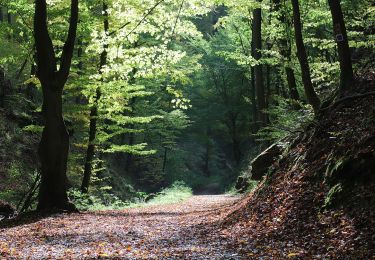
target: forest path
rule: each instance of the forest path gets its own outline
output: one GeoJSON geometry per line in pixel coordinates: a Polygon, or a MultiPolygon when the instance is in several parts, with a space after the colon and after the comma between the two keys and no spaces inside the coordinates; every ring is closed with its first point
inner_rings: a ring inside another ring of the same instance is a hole
{"type": "Polygon", "coordinates": [[[192,197],[178,204],[173,204],[114,211],[91,212],[76,214],[57,214],[33,223],[0,230],[0,259],[9,257],[39,259],[76,259],[89,258],[146,259],[241,259],[235,252],[228,252],[225,240],[210,239],[209,234],[205,234],[203,227],[222,218],[235,202],[239,200],[239,196],[221,195],[202,195],[192,197]]]}

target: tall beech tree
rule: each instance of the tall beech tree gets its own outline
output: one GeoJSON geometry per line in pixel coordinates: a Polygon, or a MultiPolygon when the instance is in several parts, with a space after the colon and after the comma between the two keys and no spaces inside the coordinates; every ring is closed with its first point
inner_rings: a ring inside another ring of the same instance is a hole
{"type": "Polygon", "coordinates": [[[295,38],[297,50],[297,54],[301,69],[303,85],[308,103],[311,104],[315,112],[319,110],[320,106],[320,100],[315,91],[312,83],[309,64],[308,62],[308,58],[302,35],[302,25],[300,13],[299,0],[292,0],[293,12],[295,38]]]}
{"type": "MultiPolygon", "coordinates": [[[[96,95],[94,101],[94,103],[91,108],[90,113],[89,138],[88,146],[86,151],[86,155],[84,169],[84,174],[81,186],[82,193],[88,193],[88,190],[92,173],[92,163],[94,158],[95,152],[95,141],[97,133],[98,109],[99,101],[102,95],[100,86],[96,88],[96,95]]],[[[109,32],[108,6],[104,0],[102,6],[102,14],[104,19],[103,24],[105,35],[108,36],[109,32]]],[[[106,66],[107,62],[107,50],[109,46],[106,42],[103,46],[103,50],[100,56],[99,72],[100,76],[102,73],[102,69],[106,66]]],[[[103,78],[100,79],[103,81],[103,78]]]]}
{"type": "MultiPolygon", "coordinates": [[[[278,40],[278,44],[280,51],[280,52],[284,59],[286,59],[288,63],[286,66],[284,66],[289,91],[289,95],[291,99],[295,100],[299,100],[300,99],[299,94],[297,88],[296,80],[294,70],[290,64],[291,60],[291,46],[287,31],[287,29],[286,29],[282,38],[278,40]]],[[[279,22],[283,25],[284,29],[289,27],[289,22],[287,19],[285,12],[282,7],[281,0],[274,0],[275,10],[275,11],[279,12],[278,17],[279,22]]]]}
{"type": "MultiPolygon", "coordinates": [[[[267,116],[264,111],[266,108],[265,92],[264,85],[263,64],[259,63],[254,67],[255,87],[257,96],[258,114],[258,119],[263,127],[267,121],[267,116]]],[[[262,57],[262,10],[259,6],[253,10],[252,33],[253,57],[259,62],[262,57]]],[[[258,2],[261,3],[261,1],[258,2]]]]}
{"type": "Polygon", "coordinates": [[[351,55],[348,40],[347,32],[345,23],[341,7],[340,0],[328,0],[331,12],[334,32],[339,54],[340,68],[341,72],[340,77],[340,81],[341,91],[347,90],[354,82],[354,75],[352,65],[351,55]]]}
{"type": "Polygon", "coordinates": [[[57,59],[52,41],[48,31],[47,20],[47,7],[46,0],[35,0],[34,33],[36,52],[37,76],[41,83],[43,96],[43,105],[44,127],[38,151],[41,163],[41,181],[39,193],[38,210],[50,210],[54,209],[63,210],[72,210],[76,207],[69,203],[67,195],[67,176],[66,174],[69,149],[69,137],[66,126],[64,122],[62,108],[62,96],[64,87],[69,75],[75,42],[78,19],[78,0],[71,0],[71,10],[68,33],[62,52],[59,69],[57,65],[57,59]]]}

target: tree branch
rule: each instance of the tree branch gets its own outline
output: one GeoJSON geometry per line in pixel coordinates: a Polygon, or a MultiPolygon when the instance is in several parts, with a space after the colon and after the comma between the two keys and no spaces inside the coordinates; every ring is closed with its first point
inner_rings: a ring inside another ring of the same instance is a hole
{"type": "MultiPolygon", "coordinates": [[[[78,0],[71,0],[71,11],[69,27],[68,35],[64,45],[62,54],[61,59],[59,74],[59,80],[64,81],[62,82],[65,83],[68,77],[71,65],[72,60],[75,41],[78,22],[78,14],[79,10],[78,5],[78,0]]],[[[60,81],[60,86],[65,84],[62,84],[60,81]]]]}
{"type": "Polygon", "coordinates": [[[47,21],[47,11],[46,0],[36,0],[35,3],[34,29],[34,33],[36,52],[36,58],[38,70],[37,73],[38,77],[41,81],[51,76],[56,70],[56,66],[55,55],[53,46],[52,41],[50,37],[48,32],[47,21]]]}

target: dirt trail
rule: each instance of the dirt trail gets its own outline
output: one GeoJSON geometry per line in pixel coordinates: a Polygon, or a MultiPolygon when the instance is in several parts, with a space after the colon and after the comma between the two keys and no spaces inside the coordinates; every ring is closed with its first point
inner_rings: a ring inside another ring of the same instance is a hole
{"type": "Polygon", "coordinates": [[[228,250],[224,240],[211,241],[210,236],[204,234],[204,226],[220,219],[229,211],[231,207],[239,198],[227,195],[204,195],[200,196],[194,196],[179,204],[174,204],[131,209],[118,211],[93,212],[67,215],[59,214],[32,223],[5,229],[0,229],[0,259],[9,258],[56,259],[110,258],[123,259],[240,259],[239,255],[228,250]]]}

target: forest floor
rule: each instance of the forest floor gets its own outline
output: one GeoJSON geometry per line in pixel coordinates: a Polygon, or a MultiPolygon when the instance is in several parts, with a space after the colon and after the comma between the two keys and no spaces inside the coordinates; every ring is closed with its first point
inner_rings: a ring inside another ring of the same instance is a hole
{"type": "Polygon", "coordinates": [[[213,241],[205,231],[206,227],[222,219],[240,198],[239,196],[221,195],[203,195],[192,197],[178,204],[173,204],[130,209],[117,211],[104,211],[73,214],[56,214],[43,219],[37,219],[11,227],[0,229],[0,259],[17,258],[50,259],[115,258],[122,259],[243,259],[236,252],[235,248],[231,250],[225,239],[217,239],[213,241]]]}

